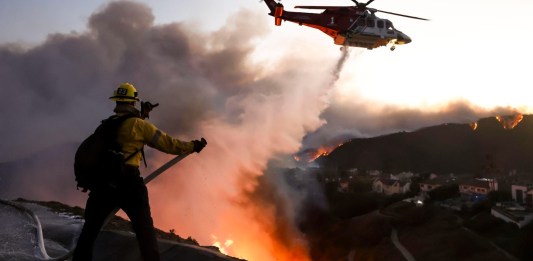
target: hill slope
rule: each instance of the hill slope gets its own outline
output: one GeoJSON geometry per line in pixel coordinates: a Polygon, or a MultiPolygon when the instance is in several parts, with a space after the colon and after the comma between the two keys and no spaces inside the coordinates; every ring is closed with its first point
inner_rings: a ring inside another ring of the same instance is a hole
{"type": "MultiPolygon", "coordinates": [[[[4,225],[0,231],[0,260],[45,260],[43,252],[53,257],[63,256],[73,249],[84,221],[80,217],[83,213],[82,208],[72,207],[56,202],[45,202],[29,201],[20,199],[16,201],[0,201],[0,220],[4,225]],[[43,240],[44,251],[38,251],[37,244],[43,240]],[[37,232],[42,224],[42,239],[39,239],[37,232]],[[38,218],[40,225],[31,218],[32,214],[38,218]]],[[[94,260],[141,260],[140,254],[135,236],[129,228],[129,222],[117,216],[100,232],[95,245],[94,260]]],[[[166,233],[157,229],[158,242],[162,260],[227,261],[243,261],[220,253],[216,247],[206,247],[200,246],[192,239],[183,239],[172,233],[166,233]]]]}
{"type": "Polygon", "coordinates": [[[319,162],[322,166],[330,168],[348,169],[355,168],[371,170],[375,169],[390,172],[412,171],[420,173],[424,172],[445,173],[470,173],[482,175],[498,175],[514,170],[521,172],[533,172],[533,161],[529,159],[533,153],[533,115],[525,115],[520,123],[514,128],[506,128],[494,117],[481,119],[477,123],[477,127],[474,131],[470,124],[446,124],[424,128],[413,132],[403,132],[372,138],[352,140],[342,145],[327,156],[321,158],[319,162]]]}

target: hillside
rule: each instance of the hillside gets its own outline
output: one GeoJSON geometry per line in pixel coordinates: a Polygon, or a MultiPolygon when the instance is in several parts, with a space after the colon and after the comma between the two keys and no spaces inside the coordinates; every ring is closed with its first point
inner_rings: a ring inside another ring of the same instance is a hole
{"type": "Polygon", "coordinates": [[[333,151],[327,156],[321,158],[319,163],[326,168],[380,170],[391,172],[411,171],[421,173],[425,172],[442,173],[468,173],[494,176],[508,173],[510,171],[515,170],[520,173],[533,172],[533,162],[530,158],[533,153],[533,115],[524,115],[522,120],[513,129],[507,121],[507,128],[494,117],[480,119],[477,123],[477,128],[474,129],[472,124],[462,124],[452,123],[424,128],[411,132],[401,132],[372,138],[354,139],[344,144],[333,151]]]}
{"type": "MultiPolygon", "coordinates": [[[[4,225],[0,231],[0,260],[45,260],[43,252],[53,257],[61,257],[73,249],[79,233],[83,224],[81,217],[83,213],[83,209],[66,205],[58,202],[45,202],[19,199],[15,201],[0,201],[0,220],[4,225]],[[36,248],[39,242],[43,242],[44,250],[36,248]],[[37,233],[42,225],[42,239],[37,233]],[[31,216],[36,215],[39,225],[31,216]]],[[[137,242],[131,230],[129,221],[116,216],[103,229],[95,243],[94,260],[141,260],[137,242]]],[[[200,246],[193,238],[184,239],[173,233],[169,233],[156,229],[157,238],[162,260],[184,260],[237,261],[244,260],[222,254],[218,248],[210,246],[200,246]]]]}

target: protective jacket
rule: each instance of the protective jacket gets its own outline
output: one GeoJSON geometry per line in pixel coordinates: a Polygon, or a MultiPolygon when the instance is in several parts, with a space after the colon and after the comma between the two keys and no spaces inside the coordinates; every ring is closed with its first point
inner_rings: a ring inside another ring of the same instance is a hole
{"type": "MultiPolygon", "coordinates": [[[[141,150],[144,145],[147,145],[163,152],[176,155],[193,152],[194,148],[194,142],[187,142],[176,139],[161,131],[151,123],[140,118],[134,117],[124,121],[118,132],[118,143],[122,146],[122,150],[126,158],[133,153],[136,153],[133,157],[125,163],[139,168],[142,157],[142,154],[136,152],[141,150]]],[[[123,105],[119,105],[115,108],[115,112],[118,116],[139,112],[133,106],[123,105]]]]}

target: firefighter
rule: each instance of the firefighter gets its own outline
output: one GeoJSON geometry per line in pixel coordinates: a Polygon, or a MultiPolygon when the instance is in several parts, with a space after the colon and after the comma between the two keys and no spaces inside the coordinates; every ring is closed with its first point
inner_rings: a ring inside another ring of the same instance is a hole
{"type": "Polygon", "coordinates": [[[92,260],[93,247],[97,236],[107,217],[117,208],[122,209],[129,217],[138,242],[142,259],[146,261],[155,261],[160,260],[157,242],[151,215],[147,189],[139,172],[139,168],[143,154],[138,152],[142,150],[143,146],[147,145],[163,152],[177,155],[194,152],[198,153],[208,144],[204,139],[187,142],[176,139],[161,131],[152,124],[140,117],[140,113],[135,107],[135,103],[140,101],[134,86],[129,83],[123,83],[115,90],[113,96],[109,98],[117,103],[114,111],[118,117],[133,113],[136,117],[127,118],[119,128],[117,141],[121,146],[125,157],[132,155],[125,163],[124,170],[119,181],[115,186],[104,186],[90,191],[85,210],[85,222],[74,252],[73,261],[92,260]]]}

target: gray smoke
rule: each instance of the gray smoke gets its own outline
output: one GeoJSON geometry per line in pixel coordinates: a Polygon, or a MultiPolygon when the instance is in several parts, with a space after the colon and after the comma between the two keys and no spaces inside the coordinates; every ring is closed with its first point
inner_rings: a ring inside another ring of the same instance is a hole
{"type": "Polygon", "coordinates": [[[303,141],[303,149],[310,148],[317,148],[324,145],[333,145],[345,142],[354,138],[365,138],[394,133],[402,131],[414,131],[420,128],[448,123],[471,123],[475,122],[481,118],[499,115],[507,115],[521,113],[514,108],[508,107],[501,107],[489,109],[481,108],[466,101],[454,101],[449,103],[446,107],[436,111],[433,111],[422,108],[403,108],[399,106],[389,105],[376,109],[377,105],[369,104],[365,101],[358,101],[356,100],[349,103],[337,103],[333,102],[320,116],[328,122],[315,131],[308,133],[303,141]]]}
{"type": "MultiPolygon", "coordinates": [[[[2,166],[20,165],[26,174],[36,170],[27,166],[31,159],[47,154],[64,164],[63,172],[71,175],[73,159],[72,149],[93,131],[101,120],[111,115],[114,104],[109,98],[116,87],[123,82],[131,82],[136,86],[142,99],[162,104],[152,113],[151,121],[163,130],[186,140],[198,138],[197,125],[214,117],[222,117],[235,122],[241,111],[227,109],[227,99],[250,92],[253,76],[256,72],[250,69],[247,58],[252,48],[251,42],[266,32],[265,25],[248,23],[255,14],[243,10],[222,29],[211,34],[191,32],[188,24],[176,23],[154,26],[154,15],[147,6],[134,2],[123,1],[111,3],[95,13],[89,19],[87,31],[79,34],[52,34],[40,45],[30,48],[26,48],[12,44],[0,46],[0,78],[4,100],[0,104],[0,116],[4,121],[0,130],[2,141],[0,152],[0,163],[5,162],[2,166]],[[239,36],[244,32],[248,36],[244,42],[239,36]],[[70,148],[66,151],[64,144],[74,144],[70,148]]],[[[40,164],[53,164],[38,160],[40,164]]],[[[43,198],[41,192],[34,197],[43,198]]],[[[73,187],[68,181],[65,186],[73,187]]],[[[16,185],[13,190],[21,191],[16,185]]]]}
{"type": "MultiPolygon", "coordinates": [[[[265,75],[262,67],[252,63],[250,57],[255,47],[254,43],[267,32],[267,25],[252,12],[241,11],[228,20],[220,30],[211,33],[191,31],[189,25],[181,23],[153,25],[154,18],[149,8],[139,3],[122,1],[111,3],[94,13],[89,19],[87,31],[76,34],[55,34],[36,47],[26,48],[9,45],[0,46],[0,78],[6,100],[0,104],[1,114],[5,123],[0,131],[3,141],[0,157],[0,197],[22,197],[41,200],[55,200],[82,206],[85,194],[76,191],[72,175],[73,153],[77,145],[94,130],[100,121],[110,115],[114,104],[108,98],[119,84],[126,81],[136,85],[142,99],[160,103],[150,118],[158,127],[176,137],[186,140],[195,139],[204,135],[210,143],[198,160],[189,159],[173,169],[182,174],[165,173],[166,182],[151,184],[154,218],[163,229],[175,228],[185,234],[195,236],[206,245],[211,233],[226,231],[245,238],[250,235],[249,231],[230,231],[239,227],[227,224],[237,220],[254,223],[253,219],[223,196],[255,184],[270,160],[281,154],[287,155],[297,151],[306,132],[318,128],[322,122],[318,115],[327,107],[326,98],[334,80],[328,68],[337,68],[336,75],[340,72],[339,64],[335,67],[335,59],[320,57],[301,57],[297,55],[281,58],[280,65],[265,75]],[[214,216],[221,217],[217,223],[212,220],[214,216]],[[182,211],[192,207],[195,211],[182,211]]],[[[156,153],[148,151],[150,168],[154,168],[163,162],[156,153]]],[[[281,247],[258,251],[267,259],[281,247]]],[[[269,216],[262,212],[257,216],[268,222],[269,216]]],[[[288,202],[273,200],[269,204],[278,205],[288,202]]],[[[256,242],[240,238],[241,244],[256,242]]],[[[259,212],[264,210],[250,204],[259,212]]],[[[295,231],[289,222],[289,231],[295,231]]],[[[248,202],[252,199],[238,199],[248,202]]]]}

